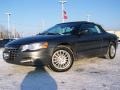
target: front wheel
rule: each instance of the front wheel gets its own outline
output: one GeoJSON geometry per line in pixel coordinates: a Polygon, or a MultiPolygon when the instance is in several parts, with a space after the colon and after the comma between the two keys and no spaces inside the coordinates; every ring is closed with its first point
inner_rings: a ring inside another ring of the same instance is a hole
{"type": "Polygon", "coordinates": [[[116,48],[114,44],[110,44],[110,45],[108,49],[107,53],[105,57],[108,59],[113,59],[115,57],[116,53],[116,48]]]}
{"type": "Polygon", "coordinates": [[[63,72],[66,71],[70,69],[73,63],[73,55],[71,51],[68,47],[62,46],[61,47],[57,47],[52,56],[50,67],[53,71],[59,72],[63,72]]]}

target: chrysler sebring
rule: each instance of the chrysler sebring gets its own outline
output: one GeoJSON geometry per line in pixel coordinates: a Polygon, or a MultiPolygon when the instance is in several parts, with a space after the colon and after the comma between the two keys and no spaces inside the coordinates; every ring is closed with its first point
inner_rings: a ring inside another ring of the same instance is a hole
{"type": "Polygon", "coordinates": [[[99,25],[92,22],[80,21],[82,22],[70,22],[58,24],[47,30],[34,36],[23,38],[12,41],[5,45],[5,48],[3,52],[3,57],[6,62],[14,64],[25,65],[29,65],[36,66],[45,65],[49,67],[51,69],[58,72],[61,72],[69,70],[73,64],[74,61],[85,57],[98,57],[103,56],[107,58],[112,59],[114,58],[116,54],[116,50],[118,43],[118,39],[116,35],[108,33],[99,25]]]}

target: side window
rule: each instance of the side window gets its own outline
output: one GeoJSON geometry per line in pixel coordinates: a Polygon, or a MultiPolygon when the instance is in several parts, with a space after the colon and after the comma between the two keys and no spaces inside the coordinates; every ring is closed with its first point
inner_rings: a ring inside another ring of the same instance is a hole
{"type": "Polygon", "coordinates": [[[98,33],[102,33],[100,28],[96,25],[95,26],[95,27],[98,33]]]}
{"type": "Polygon", "coordinates": [[[98,25],[90,24],[85,24],[81,26],[81,30],[88,30],[87,34],[97,34],[101,33],[101,29],[100,31],[99,27],[96,26],[98,25]]]}

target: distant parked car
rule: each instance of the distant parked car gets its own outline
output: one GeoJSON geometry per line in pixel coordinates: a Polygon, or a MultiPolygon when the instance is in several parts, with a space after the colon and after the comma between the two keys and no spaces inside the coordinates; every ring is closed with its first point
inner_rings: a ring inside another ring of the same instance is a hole
{"type": "Polygon", "coordinates": [[[46,65],[53,70],[59,72],[61,72],[69,70],[73,64],[74,60],[77,60],[82,57],[89,57],[104,56],[107,58],[112,59],[115,57],[116,53],[116,49],[118,45],[118,40],[116,35],[108,33],[99,25],[91,22],[67,22],[69,23],[64,23],[58,24],[51,28],[35,36],[19,39],[13,41],[5,45],[5,49],[3,53],[3,57],[6,62],[15,64],[28,65],[33,65],[37,66],[42,65],[46,65]]]}
{"type": "Polygon", "coordinates": [[[15,40],[13,39],[4,39],[0,40],[0,48],[4,47],[4,45],[11,41],[15,40]]]}

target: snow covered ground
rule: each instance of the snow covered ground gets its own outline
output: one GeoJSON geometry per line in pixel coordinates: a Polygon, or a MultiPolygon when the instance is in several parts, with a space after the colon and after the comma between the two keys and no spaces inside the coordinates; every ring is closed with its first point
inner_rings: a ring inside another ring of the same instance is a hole
{"type": "Polygon", "coordinates": [[[50,70],[47,67],[39,68],[25,66],[21,66],[9,64],[3,61],[2,56],[2,49],[0,49],[0,90],[120,90],[120,54],[119,56],[120,50],[120,46],[118,47],[116,58],[113,60],[109,60],[101,58],[99,58],[83,59],[75,62],[73,66],[69,71],[61,73],[57,73],[50,70]]]}

